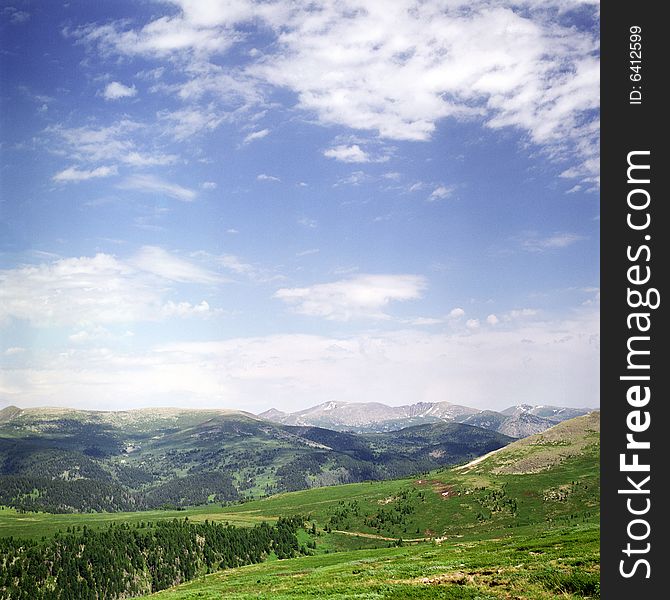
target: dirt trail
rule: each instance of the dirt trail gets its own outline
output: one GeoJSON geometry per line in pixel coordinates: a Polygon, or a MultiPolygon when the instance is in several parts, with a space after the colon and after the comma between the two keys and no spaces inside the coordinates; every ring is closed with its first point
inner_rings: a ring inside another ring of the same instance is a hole
{"type": "MultiPolygon", "coordinates": [[[[377,539],[387,541],[397,541],[399,537],[388,537],[375,534],[337,530],[332,530],[333,533],[338,533],[351,536],[361,537],[373,539],[377,539]]],[[[421,538],[413,538],[409,539],[403,538],[402,539],[404,543],[416,543],[426,541],[430,541],[435,538],[426,537],[421,538]]]]}

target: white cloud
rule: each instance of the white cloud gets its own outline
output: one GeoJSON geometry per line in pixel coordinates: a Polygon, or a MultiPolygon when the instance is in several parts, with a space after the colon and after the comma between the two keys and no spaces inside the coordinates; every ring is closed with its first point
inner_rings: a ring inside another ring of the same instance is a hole
{"type": "MultiPolygon", "coordinates": [[[[597,150],[595,135],[584,127],[590,111],[598,108],[598,61],[594,56],[598,38],[591,32],[578,32],[573,28],[559,26],[549,11],[530,5],[512,10],[513,5],[455,2],[446,7],[440,2],[365,3],[350,1],[310,11],[297,11],[280,37],[283,49],[253,69],[265,79],[297,91],[301,107],[316,114],[322,123],[336,123],[357,129],[375,130],[383,137],[394,139],[425,140],[433,134],[436,122],[444,117],[469,118],[480,116],[490,128],[513,126],[528,132],[535,143],[548,147],[553,156],[573,153],[586,164],[597,150]]],[[[584,169],[593,176],[593,163],[584,169]]]]}
{"type": "Polygon", "coordinates": [[[242,71],[229,66],[221,66],[196,60],[191,63],[184,63],[184,55],[181,61],[183,68],[179,74],[181,79],[186,76],[185,80],[173,85],[160,85],[151,90],[158,93],[175,94],[179,100],[196,106],[198,102],[202,102],[206,99],[214,98],[214,102],[202,107],[210,110],[218,106],[220,115],[230,121],[243,118],[245,127],[248,122],[248,111],[257,105],[264,105],[262,89],[258,87],[258,82],[242,71]]]}
{"type": "Polygon", "coordinates": [[[217,184],[214,182],[210,181],[206,181],[201,184],[201,188],[207,190],[212,190],[217,188],[217,184]]]}
{"type": "Polygon", "coordinates": [[[464,316],[465,312],[462,308],[458,307],[451,310],[448,316],[451,319],[458,319],[464,316]]]}
{"type": "Polygon", "coordinates": [[[262,173],[258,175],[257,176],[256,180],[261,181],[266,181],[279,182],[282,180],[281,179],[275,176],[270,175],[263,173],[262,173]]]}
{"type": "Polygon", "coordinates": [[[342,162],[353,163],[360,163],[371,162],[371,157],[356,144],[350,146],[342,145],[337,146],[324,151],[324,156],[335,159],[342,162]]]}
{"type": "Polygon", "coordinates": [[[178,159],[175,155],[162,153],[151,147],[148,142],[143,146],[139,145],[142,137],[147,135],[147,126],[127,119],[123,119],[107,127],[95,127],[89,126],[69,128],[58,125],[47,128],[46,133],[56,139],[49,143],[62,154],[67,155],[70,159],[85,163],[115,162],[135,167],[156,166],[173,164],[178,159]]]}
{"type": "Polygon", "coordinates": [[[359,144],[340,144],[324,151],[323,154],[328,158],[332,158],[338,161],[348,163],[382,163],[387,162],[391,157],[387,154],[378,154],[372,155],[368,152],[363,150],[359,144]]]}
{"type": "Polygon", "coordinates": [[[274,406],[284,410],[297,410],[330,399],[357,402],[364,398],[393,405],[445,401],[498,410],[520,402],[573,406],[597,406],[599,402],[599,320],[597,312],[581,310],[568,319],[520,324],[510,328],[484,328],[465,334],[411,330],[346,336],[276,335],[203,342],[170,343],[137,352],[86,348],[43,354],[30,367],[0,371],[0,392],[7,401],[25,406],[46,404],[87,408],[110,409],[163,405],[241,408],[258,412],[274,406]]]}
{"type": "Polygon", "coordinates": [[[236,274],[243,274],[248,275],[256,273],[256,269],[252,264],[244,263],[238,256],[227,254],[229,255],[224,255],[217,258],[217,262],[226,269],[236,274]]]}
{"type": "MultiPolygon", "coordinates": [[[[140,29],[122,31],[117,24],[110,24],[98,27],[86,27],[79,30],[77,34],[90,41],[99,43],[105,52],[114,52],[126,55],[144,55],[160,57],[166,57],[173,53],[191,51],[200,56],[223,52],[242,37],[229,28],[235,21],[231,22],[226,19],[215,18],[214,22],[198,17],[199,10],[195,3],[186,0],[182,6],[187,12],[186,18],[180,15],[172,17],[160,17],[150,22],[140,29]]],[[[251,15],[248,10],[237,11],[230,10],[230,18],[248,19],[251,15]]],[[[236,3],[241,6],[247,3],[236,3]]]]}
{"type": "Polygon", "coordinates": [[[343,185],[347,185],[358,186],[370,178],[365,172],[361,171],[355,171],[349,175],[338,180],[334,187],[337,187],[343,185]]]}
{"type": "Polygon", "coordinates": [[[78,182],[98,178],[108,177],[117,174],[118,171],[116,166],[102,166],[90,170],[80,169],[73,167],[69,167],[59,172],[53,176],[53,180],[60,183],[69,182],[78,182]]]}
{"type": "Polygon", "coordinates": [[[480,323],[479,319],[470,319],[466,321],[466,327],[469,329],[474,330],[479,328],[480,327],[480,323]]]}
{"type": "Polygon", "coordinates": [[[371,319],[386,319],[390,317],[382,311],[390,302],[418,299],[426,286],[425,278],[415,275],[365,275],[361,274],[351,278],[302,288],[282,288],[273,295],[291,306],[295,312],[306,315],[322,317],[330,320],[347,321],[360,318],[371,319]]]}
{"type": "Polygon", "coordinates": [[[181,201],[188,202],[195,200],[196,196],[196,192],[183,186],[165,181],[158,177],[153,175],[141,175],[139,174],[128,177],[118,184],[119,189],[139,191],[145,193],[158,194],[174,198],[181,201]]]}
{"type": "Polygon", "coordinates": [[[15,346],[14,347],[10,347],[5,350],[4,353],[7,356],[13,356],[25,353],[27,348],[15,346]]]}
{"type": "Polygon", "coordinates": [[[549,236],[543,237],[533,233],[527,235],[520,240],[523,249],[532,252],[543,252],[549,250],[553,250],[565,248],[585,239],[585,237],[577,234],[564,232],[558,232],[549,236]]]}
{"type": "Polygon", "coordinates": [[[161,111],[158,116],[164,125],[164,131],[173,137],[176,141],[182,141],[199,134],[217,129],[229,116],[223,113],[211,104],[203,107],[190,107],[173,111],[161,111]]]}
{"type": "Polygon", "coordinates": [[[170,301],[165,304],[161,307],[161,314],[165,317],[178,317],[183,318],[196,316],[201,317],[206,317],[214,314],[207,302],[203,300],[198,305],[193,305],[188,302],[181,302],[177,303],[170,301]]]}
{"type": "Polygon", "coordinates": [[[261,139],[269,135],[270,131],[269,129],[261,129],[263,130],[255,131],[249,134],[244,138],[243,143],[247,144],[253,141],[261,139]]]}
{"type": "Polygon", "coordinates": [[[225,280],[216,273],[209,271],[171,253],[160,247],[154,246],[143,246],[129,261],[133,266],[145,272],[153,274],[170,281],[209,284],[220,283],[225,280]]]}
{"type": "Polygon", "coordinates": [[[433,201],[448,198],[453,192],[453,188],[444,186],[437,186],[432,192],[429,197],[429,201],[433,201]]]}
{"type": "Polygon", "coordinates": [[[106,86],[102,94],[106,100],[115,100],[123,98],[133,97],[138,93],[134,85],[130,87],[116,81],[112,81],[106,86]]]}
{"type": "Polygon", "coordinates": [[[494,326],[498,324],[500,322],[499,321],[498,317],[494,314],[489,314],[486,318],[486,322],[490,325],[494,326]]]}
{"type": "Polygon", "coordinates": [[[157,152],[149,153],[141,153],[136,151],[132,151],[119,158],[121,161],[129,166],[136,167],[161,166],[174,164],[177,160],[177,156],[173,154],[165,154],[157,152]]]}
{"type": "Polygon", "coordinates": [[[156,247],[146,246],[129,259],[120,259],[112,255],[100,253],[92,257],[64,258],[34,265],[27,265],[0,271],[0,325],[12,318],[27,321],[39,327],[71,325],[84,326],[89,333],[96,327],[102,327],[106,324],[159,320],[166,317],[165,310],[170,283],[217,284],[225,281],[223,277],[156,247]]]}
{"type": "Polygon", "coordinates": [[[68,340],[72,343],[77,345],[107,343],[131,338],[135,335],[132,332],[127,330],[120,334],[116,334],[104,327],[100,326],[95,326],[80,330],[68,336],[68,340]]]}
{"type": "MultiPolygon", "coordinates": [[[[383,138],[401,140],[427,140],[433,135],[437,122],[444,118],[477,119],[490,129],[513,127],[525,133],[554,160],[570,159],[574,164],[564,171],[566,177],[578,177],[595,184],[598,178],[598,132],[599,82],[598,31],[587,19],[597,23],[598,8],[595,2],[563,2],[457,0],[453,2],[398,0],[390,3],[353,0],[315,5],[306,0],[290,3],[259,3],[247,0],[208,2],[209,9],[192,0],[169,0],[177,10],[135,29],[122,22],[83,28],[73,33],[80,39],[99,46],[107,54],[140,55],[175,59],[187,79],[177,90],[182,99],[195,99],[209,92],[229,104],[232,95],[244,104],[262,101],[262,91],[269,86],[286,88],[297,94],[298,106],[324,125],[336,124],[359,130],[376,132],[383,138]],[[264,50],[249,54],[249,63],[225,73],[213,59],[246,38],[246,30],[253,21],[275,38],[264,50]],[[581,11],[581,27],[555,16],[572,10],[581,11]]],[[[349,155],[362,160],[363,152],[349,155]]]]}
{"type": "Polygon", "coordinates": [[[309,249],[302,251],[296,253],[296,257],[302,257],[316,254],[320,252],[321,251],[317,248],[311,248],[313,249],[309,249]]]}

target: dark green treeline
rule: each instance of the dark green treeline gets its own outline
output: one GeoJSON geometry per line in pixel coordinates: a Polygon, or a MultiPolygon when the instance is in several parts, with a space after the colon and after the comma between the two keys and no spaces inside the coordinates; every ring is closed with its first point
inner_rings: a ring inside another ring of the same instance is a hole
{"type": "Polygon", "coordinates": [[[199,575],[221,569],[261,562],[273,551],[278,558],[289,558],[300,553],[296,531],[304,523],[301,517],[279,518],[276,525],[261,524],[251,528],[242,528],[210,522],[192,523],[188,519],[135,524],[115,524],[106,529],[74,528],[41,542],[30,540],[0,539],[0,598],[10,600],[109,600],[148,594],[189,580],[199,575]]]}

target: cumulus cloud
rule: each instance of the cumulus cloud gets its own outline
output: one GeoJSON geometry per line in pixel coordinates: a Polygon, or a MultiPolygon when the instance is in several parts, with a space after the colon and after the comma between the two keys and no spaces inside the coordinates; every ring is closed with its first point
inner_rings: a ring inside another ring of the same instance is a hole
{"type": "Polygon", "coordinates": [[[466,321],[466,326],[467,328],[472,330],[477,329],[480,327],[480,323],[479,319],[470,319],[466,321]]]}
{"type": "Polygon", "coordinates": [[[36,326],[58,326],[85,325],[90,332],[92,327],[113,323],[159,320],[168,316],[180,316],[165,297],[168,293],[170,282],[201,284],[219,284],[225,280],[216,274],[156,247],[147,246],[125,260],[102,252],[91,257],[63,258],[34,265],[27,265],[0,271],[0,323],[5,323],[11,318],[27,321],[36,326]]]}
{"type": "Polygon", "coordinates": [[[113,81],[106,86],[102,94],[106,100],[115,100],[123,98],[133,97],[138,93],[134,85],[129,87],[119,82],[113,81]]]}
{"type": "MultiPolygon", "coordinates": [[[[230,27],[234,24],[222,15],[217,15],[213,12],[205,16],[202,10],[197,7],[198,3],[187,0],[181,5],[187,13],[186,19],[183,15],[159,17],[137,30],[121,30],[119,24],[109,24],[97,27],[91,26],[81,29],[77,34],[101,45],[104,51],[130,55],[140,55],[160,57],[166,57],[175,52],[190,51],[200,56],[204,56],[223,51],[231,47],[233,43],[242,38],[230,27]]],[[[231,10],[229,17],[243,19],[250,18],[250,2],[246,10],[231,10]]],[[[208,4],[222,6],[221,1],[208,4]]],[[[248,3],[236,3],[242,5],[248,3]]]]}
{"type": "Polygon", "coordinates": [[[464,316],[465,312],[462,308],[458,307],[457,307],[453,309],[449,313],[448,317],[451,319],[458,319],[464,316]]]}
{"type": "Polygon", "coordinates": [[[136,191],[167,196],[185,202],[189,202],[195,200],[197,195],[195,191],[177,184],[168,182],[154,175],[143,174],[139,174],[128,177],[118,184],[119,189],[136,191]]]}
{"type": "Polygon", "coordinates": [[[53,181],[61,183],[70,182],[76,182],[85,181],[91,179],[101,178],[116,175],[118,171],[116,166],[102,166],[89,170],[83,169],[79,169],[75,167],[69,167],[59,172],[52,177],[53,181]]]}
{"type": "MultiPolygon", "coordinates": [[[[595,2],[563,2],[458,0],[448,3],[432,0],[418,4],[410,0],[387,3],[352,0],[317,5],[307,0],[290,3],[258,3],[251,0],[208,2],[209,9],[192,0],[169,0],[177,10],[132,29],[126,21],[82,28],[71,33],[89,44],[97,44],[104,54],[138,55],[159,58],[177,57],[187,80],[177,88],[181,99],[193,99],[210,92],[229,103],[232,88],[245,105],[263,99],[262,89],[271,86],[289,89],[296,94],[299,108],[314,116],[319,123],[375,132],[388,140],[427,140],[433,135],[438,121],[445,118],[476,119],[491,129],[511,127],[521,131],[555,160],[571,160],[574,164],[564,171],[565,177],[579,177],[596,184],[598,177],[598,146],[599,70],[597,26],[574,26],[574,20],[555,18],[574,9],[597,24],[598,8],[595,2]],[[224,74],[213,58],[224,54],[246,37],[244,30],[254,21],[275,37],[273,47],[264,52],[249,53],[249,63],[224,74]]],[[[364,151],[349,150],[351,159],[362,161],[364,151]]]]}
{"type": "Polygon", "coordinates": [[[361,163],[370,162],[371,158],[366,152],[362,150],[358,144],[355,144],[350,146],[344,145],[339,145],[324,151],[324,156],[335,159],[342,162],[353,163],[361,163]]]}
{"type": "Polygon", "coordinates": [[[390,317],[382,310],[394,301],[404,301],[418,299],[426,286],[425,278],[415,275],[378,275],[362,274],[351,278],[302,288],[282,288],[275,293],[274,297],[283,301],[289,305],[297,312],[305,315],[322,317],[330,320],[347,321],[360,318],[371,319],[386,319],[390,317]]]}

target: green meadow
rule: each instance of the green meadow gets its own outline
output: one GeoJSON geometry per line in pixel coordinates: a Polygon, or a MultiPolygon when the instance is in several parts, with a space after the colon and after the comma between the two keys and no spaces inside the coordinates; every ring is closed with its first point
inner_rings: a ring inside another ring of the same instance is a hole
{"type": "Polygon", "coordinates": [[[563,423],[541,434],[524,439],[463,466],[422,473],[409,478],[309,489],[233,505],[210,504],[185,510],[71,514],[21,513],[6,507],[0,510],[0,536],[40,539],[78,526],[103,527],[113,522],[133,524],[168,519],[210,520],[244,527],[294,514],[304,517],[304,529],[299,531],[299,540],[309,555],[281,561],[271,555],[264,563],[215,572],[153,595],[164,600],[283,598],[442,598],[534,600],[599,597],[599,415],[592,414],[563,423]]]}
{"type": "Polygon", "coordinates": [[[542,532],[538,531],[492,539],[466,542],[453,540],[401,547],[383,548],[334,553],[266,563],[221,571],[153,595],[156,600],[235,600],[260,599],[287,600],[295,598],[364,599],[391,599],[395,600],[439,598],[485,600],[515,599],[536,600],[591,598],[599,598],[599,535],[597,526],[591,524],[542,532]]]}

